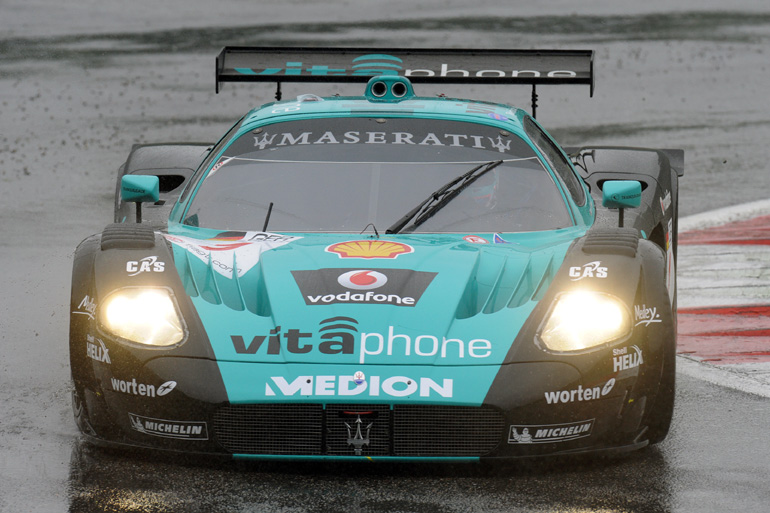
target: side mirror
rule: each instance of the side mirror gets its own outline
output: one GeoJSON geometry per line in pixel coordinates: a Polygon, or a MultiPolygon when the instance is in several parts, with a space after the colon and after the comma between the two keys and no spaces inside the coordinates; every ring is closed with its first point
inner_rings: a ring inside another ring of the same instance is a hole
{"type": "Polygon", "coordinates": [[[151,175],[124,175],[121,180],[121,197],[123,201],[136,203],[136,222],[141,224],[141,202],[157,202],[159,198],[159,177],[151,175]]]}
{"type": "Polygon", "coordinates": [[[605,182],[602,187],[603,196],[602,201],[602,205],[607,208],[615,208],[619,209],[619,226],[623,228],[623,209],[628,208],[635,208],[641,205],[642,188],[640,181],[626,180],[610,180],[605,182]]]}

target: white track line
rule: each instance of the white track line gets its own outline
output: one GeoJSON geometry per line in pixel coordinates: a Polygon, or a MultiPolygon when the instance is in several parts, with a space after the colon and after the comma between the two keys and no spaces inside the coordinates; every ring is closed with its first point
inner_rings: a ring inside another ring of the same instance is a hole
{"type": "Polygon", "coordinates": [[[770,384],[764,382],[754,378],[752,375],[740,372],[741,365],[721,366],[715,366],[692,358],[686,355],[678,355],[677,364],[677,372],[688,376],[720,386],[763,397],[770,398],[770,384]]]}
{"type": "MultiPolygon", "coordinates": [[[[760,376],[770,376],[770,365],[767,366],[768,372],[755,375],[747,372],[748,368],[743,364],[738,364],[726,366],[718,366],[697,360],[687,355],[678,355],[677,364],[677,369],[679,373],[721,386],[764,397],[770,398],[770,382],[762,380],[760,376]]],[[[708,228],[728,223],[745,220],[765,215],[770,215],[770,200],[763,200],[754,202],[738,205],[684,217],[679,220],[678,229],[680,233],[708,228]]],[[[727,303],[719,306],[732,306],[727,303]]]]}
{"type": "Polygon", "coordinates": [[[762,200],[758,201],[724,208],[707,212],[687,216],[679,219],[678,230],[679,233],[696,230],[709,228],[723,224],[745,220],[765,215],[770,215],[770,200],[762,200]]]}

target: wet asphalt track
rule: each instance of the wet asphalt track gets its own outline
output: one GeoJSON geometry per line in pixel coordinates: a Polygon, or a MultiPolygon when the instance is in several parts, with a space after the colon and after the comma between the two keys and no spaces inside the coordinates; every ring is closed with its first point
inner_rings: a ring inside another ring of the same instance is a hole
{"type": "MultiPolygon", "coordinates": [[[[681,186],[681,215],[767,198],[770,127],[767,86],[770,81],[770,6],[758,1],[668,3],[656,0],[628,7],[611,0],[582,2],[580,8],[564,0],[512,8],[506,3],[427,0],[417,7],[400,0],[386,6],[372,2],[328,1],[328,10],[298,1],[249,3],[227,0],[216,4],[176,0],[161,3],[138,0],[129,13],[119,2],[0,0],[0,262],[4,269],[0,281],[0,511],[336,511],[407,512],[502,511],[615,512],[765,512],[770,499],[769,399],[723,388],[680,373],[674,425],[665,443],[617,460],[561,460],[504,466],[351,466],[288,464],[261,466],[181,460],[98,451],[80,444],[70,412],[67,336],[71,259],[75,244],[111,221],[115,171],[134,141],[213,141],[252,104],[271,100],[272,89],[256,86],[229,86],[217,97],[213,91],[214,56],[226,44],[590,48],[596,49],[597,88],[593,99],[581,88],[541,88],[539,118],[564,144],[609,144],[685,148],[688,172],[681,186]]],[[[529,92],[484,88],[444,88],[434,92],[527,104],[529,92]]],[[[284,88],[285,97],[311,90],[304,85],[284,88]]]]}

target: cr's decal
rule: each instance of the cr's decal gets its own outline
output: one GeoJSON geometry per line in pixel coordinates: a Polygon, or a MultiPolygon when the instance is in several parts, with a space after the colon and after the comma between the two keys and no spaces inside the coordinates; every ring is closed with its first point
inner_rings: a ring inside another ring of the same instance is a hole
{"type": "Polygon", "coordinates": [[[126,264],[126,271],[130,277],[147,272],[152,272],[156,273],[160,272],[164,272],[165,264],[164,262],[158,260],[158,256],[149,256],[137,261],[128,261],[126,264]]]}
{"type": "Polygon", "coordinates": [[[601,265],[601,261],[594,261],[581,266],[569,267],[569,276],[572,281],[578,281],[587,278],[606,278],[608,274],[608,268],[601,265]]]}

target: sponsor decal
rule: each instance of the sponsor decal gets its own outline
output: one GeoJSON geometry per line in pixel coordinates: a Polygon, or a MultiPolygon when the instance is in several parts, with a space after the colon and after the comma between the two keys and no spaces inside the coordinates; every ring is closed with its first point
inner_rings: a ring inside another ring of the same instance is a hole
{"type": "Polygon", "coordinates": [[[149,256],[137,261],[128,261],[126,264],[126,272],[129,272],[128,276],[135,276],[147,272],[164,272],[165,262],[159,261],[157,256],[149,256]]]}
{"type": "MultiPolygon", "coordinates": [[[[301,132],[263,133],[253,136],[253,147],[262,150],[269,148],[274,148],[299,145],[324,145],[328,144],[337,145],[355,144],[404,145],[462,147],[491,150],[496,150],[501,153],[511,152],[512,139],[503,139],[502,135],[494,137],[472,134],[437,133],[429,132],[416,133],[400,131],[389,132],[381,131],[364,131],[350,130],[345,132],[338,132],[326,131],[322,133],[310,131],[301,132]]],[[[216,169],[218,170],[230,160],[224,160],[216,169]]]]}
{"type": "Polygon", "coordinates": [[[473,235],[468,235],[463,237],[463,240],[470,243],[479,244],[489,244],[488,240],[482,237],[473,235]]]}
{"type": "Polygon", "coordinates": [[[642,196],[641,192],[637,193],[633,193],[629,194],[617,193],[611,195],[610,198],[613,202],[618,203],[639,198],[642,196]]]}
{"type": "MultiPolygon", "coordinates": [[[[429,358],[431,362],[437,359],[456,358],[488,358],[492,352],[492,343],[488,340],[479,338],[466,341],[460,339],[435,336],[430,334],[406,334],[398,332],[396,327],[390,325],[386,333],[370,332],[358,332],[357,321],[349,317],[333,317],[320,322],[317,332],[304,332],[295,328],[284,330],[279,325],[267,335],[256,335],[249,339],[239,335],[230,335],[235,353],[268,356],[278,356],[285,353],[304,354],[315,352],[328,355],[358,355],[358,361],[362,364],[373,357],[380,360],[403,355],[416,359],[429,358]]],[[[283,357],[275,360],[283,361],[283,357]]]]}
{"type": "Polygon", "coordinates": [[[649,326],[649,324],[654,323],[661,323],[662,321],[656,307],[652,307],[648,308],[645,304],[640,305],[634,305],[636,326],[641,325],[649,326]]]}
{"type": "Polygon", "coordinates": [[[665,215],[666,211],[671,205],[671,193],[669,190],[664,197],[660,199],[660,205],[662,213],[663,214],[665,215]]]}
{"type": "MultiPolygon", "coordinates": [[[[353,58],[350,65],[338,62],[336,66],[327,64],[311,64],[296,60],[277,63],[265,68],[234,68],[235,72],[245,75],[290,76],[350,76],[397,75],[407,77],[466,77],[473,76],[477,77],[568,78],[578,77],[578,71],[559,69],[508,69],[465,69],[455,64],[444,62],[439,64],[418,56],[407,56],[403,59],[393,55],[379,53],[361,55],[353,58]]],[[[483,59],[479,61],[482,65],[489,61],[483,59]]]]}
{"type": "Polygon", "coordinates": [[[639,367],[640,365],[644,363],[641,349],[635,345],[631,347],[634,351],[633,353],[629,353],[627,347],[617,349],[613,349],[613,372],[617,372],[639,367]]]}
{"type": "Polygon", "coordinates": [[[675,289],[675,266],[672,242],[673,224],[673,220],[669,220],[666,235],[665,233],[666,255],[666,286],[668,291],[671,304],[673,304],[675,289]]]}
{"type": "Polygon", "coordinates": [[[233,160],[233,157],[223,157],[213,166],[208,175],[208,179],[212,176],[218,171],[226,164],[233,160]]]}
{"type": "Polygon", "coordinates": [[[111,361],[109,356],[109,352],[102,340],[91,335],[87,335],[87,344],[86,342],[87,356],[91,359],[102,363],[111,364],[111,361]]]}
{"type": "Polygon", "coordinates": [[[216,272],[228,278],[233,278],[234,266],[237,261],[236,277],[241,277],[258,263],[260,256],[262,252],[278,248],[301,238],[266,232],[251,232],[229,231],[220,233],[209,239],[201,239],[165,234],[166,239],[189,252],[203,262],[211,265],[216,272]]]}
{"type": "Polygon", "coordinates": [[[337,282],[344,287],[357,290],[367,290],[379,288],[386,284],[388,280],[387,276],[381,272],[370,270],[352,270],[344,273],[337,278],[337,282]]]}
{"type": "Polygon", "coordinates": [[[128,413],[131,425],[133,429],[144,434],[167,438],[194,440],[208,440],[207,423],[200,421],[178,421],[152,418],[140,416],[132,413],[128,413]]]}
{"type": "Polygon", "coordinates": [[[587,278],[606,278],[608,274],[608,268],[601,266],[601,261],[595,261],[582,265],[584,266],[569,267],[569,276],[572,281],[578,281],[587,278]]]}
{"type": "Polygon", "coordinates": [[[135,378],[130,381],[122,380],[113,377],[111,379],[111,383],[113,391],[144,397],[149,397],[164,396],[171,392],[176,386],[176,381],[167,381],[156,388],[154,385],[143,384],[137,383],[135,378]]]}
{"type": "Polygon", "coordinates": [[[544,393],[547,404],[554,404],[579,402],[583,402],[595,400],[605,396],[610,393],[615,384],[615,378],[611,378],[603,387],[596,386],[594,387],[584,388],[580,384],[577,389],[569,390],[564,390],[553,392],[546,392],[544,393]]]}
{"type": "Polygon", "coordinates": [[[540,425],[510,425],[508,444],[529,444],[563,442],[591,436],[595,418],[589,420],[562,424],[540,425]]]}
{"type": "Polygon", "coordinates": [[[500,233],[495,233],[494,236],[493,240],[495,244],[509,244],[509,241],[505,240],[500,233]]]}
{"type": "Polygon", "coordinates": [[[81,301],[78,306],[78,310],[71,313],[78,314],[87,315],[92,321],[95,317],[95,312],[97,307],[96,303],[90,296],[86,295],[81,301]]]}
{"type": "Polygon", "coordinates": [[[339,303],[360,304],[386,304],[398,306],[415,306],[426,289],[437,273],[416,271],[401,269],[365,269],[349,270],[332,268],[307,271],[291,271],[307,305],[326,305],[339,303]]]}
{"type": "Polygon", "coordinates": [[[282,376],[275,376],[269,377],[265,385],[265,396],[293,396],[297,395],[308,397],[331,396],[354,396],[361,395],[369,397],[405,397],[409,396],[453,398],[453,379],[449,378],[441,379],[439,382],[427,377],[414,378],[403,376],[371,376],[359,385],[352,376],[319,375],[315,376],[309,375],[297,377],[291,381],[282,376]]]}
{"type": "Polygon", "coordinates": [[[357,241],[349,241],[333,244],[324,249],[327,252],[336,254],[341,258],[356,258],[375,259],[379,258],[388,259],[396,259],[399,255],[412,253],[415,250],[410,246],[406,244],[396,242],[379,240],[359,240],[357,241]]]}
{"type": "Polygon", "coordinates": [[[516,115],[511,109],[507,109],[503,114],[496,113],[500,106],[473,102],[458,102],[454,105],[461,108],[465,108],[465,112],[470,113],[487,114],[491,119],[503,120],[507,120],[516,115]]]}

